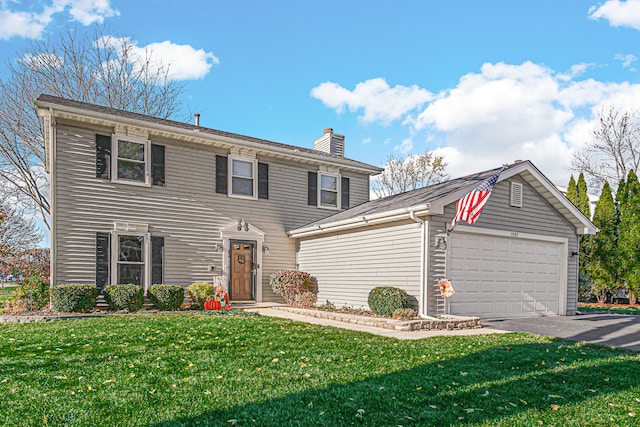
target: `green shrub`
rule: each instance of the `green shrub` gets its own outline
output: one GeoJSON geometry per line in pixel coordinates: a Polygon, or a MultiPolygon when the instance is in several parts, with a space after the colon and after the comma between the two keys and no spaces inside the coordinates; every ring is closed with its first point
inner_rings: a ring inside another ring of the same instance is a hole
{"type": "Polygon", "coordinates": [[[296,270],[284,270],[273,273],[270,278],[270,283],[274,292],[282,296],[288,304],[294,304],[301,294],[306,292],[317,293],[317,288],[314,281],[308,273],[296,270]]]}
{"type": "Polygon", "coordinates": [[[395,310],[394,309],[392,316],[394,319],[403,320],[409,320],[415,317],[416,317],[416,312],[414,309],[410,308],[399,308],[395,310]]]}
{"type": "Polygon", "coordinates": [[[5,312],[12,314],[17,314],[29,311],[39,310],[45,307],[49,304],[49,283],[39,276],[36,275],[24,278],[18,287],[11,292],[5,303],[5,312]]]}
{"type": "Polygon", "coordinates": [[[134,284],[117,284],[115,285],[109,285],[104,288],[104,298],[108,305],[110,310],[127,310],[130,312],[134,312],[140,310],[144,303],[144,294],[143,289],[141,286],[134,284]]]}
{"type": "Polygon", "coordinates": [[[184,289],[181,285],[169,284],[154,284],[149,287],[147,293],[153,304],[160,310],[176,310],[180,308],[184,300],[184,289]]]}
{"type": "Polygon", "coordinates": [[[89,311],[95,307],[97,297],[99,292],[96,286],[91,284],[57,284],[51,290],[51,301],[53,310],[59,312],[84,312],[89,311]]]}
{"type": "Polygon", "coordinates": [[[207,297],[215,294],[215,286],[209,283],[205,282],[195,282],[190,285],[186,288],[189,295],[193,304],[197,305],[202,308],[207,297]]]}
{"type": "Polygon", "coordinates": [[[410,308],[410,302],[408,294],[402,289],[394,287],[387,287],[381,286],[371,290],[368,297],[368,304],[370,308],[375,314],[383,316],[391,317],[396,309],[406,308],[410,308]]]}

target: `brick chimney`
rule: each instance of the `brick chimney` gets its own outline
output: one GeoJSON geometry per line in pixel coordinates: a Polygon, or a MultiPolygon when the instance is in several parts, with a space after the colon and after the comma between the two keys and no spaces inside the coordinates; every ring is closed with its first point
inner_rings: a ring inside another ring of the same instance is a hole
{"type": "Polygon", "coordinates": [[[345,138],[344,135],[337,134],[333,133],[333,128],[324,128],[324,135],[314,141],[314,148],[315,150],[337,155],[344,157],[344,142],[345,138]]]}

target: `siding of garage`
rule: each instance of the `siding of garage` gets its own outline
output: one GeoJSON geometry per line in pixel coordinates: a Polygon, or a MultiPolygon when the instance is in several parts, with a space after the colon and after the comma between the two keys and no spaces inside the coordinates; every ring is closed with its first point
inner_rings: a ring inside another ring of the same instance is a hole
{"type": "MultiPolygon", "coordinates": [[[[476,227],[565,238],[568,239],[568,253],[578,252],[578,239],[575,228],[552,206],[520,176],[516,175],[497,184],[479,219],[474,226],[476,227]],[[523,206],[519,208],[509,206],[510,186],[511,181],[523,184],[523,206]]],[[[578,256],[567,256],[567,315],[575,314],[577,307],[578,268],[578,256]]],[[[435,236],[440,230],[445,230],[455,213],[455,202],[445,206],[444,214],[432,218],[429,222],[430,235],[435,236]]],[[[438,251],[430,250],[429,266],[427,278],[428,287],[434,290],[439,278],[437,264],[438,251]]],[[[436,310],[440,315],[444,306],[438,292],[429,292],[427,304],[431,314],[436,310]]]]}
{"type": "Polygon", "coordinates": [[[318,304],[329,302],[339,307],[343,306],[368,308],[367,301],[370,290],[377,286],[393,286],[404,289],[412,296],[412,307],[417,310],[420,291],[421,249],[421,225],[413,221],[404,221],[395,223],[368,227],[300,240],[298,255],[298,268],[308,272],[318,280],[318,304]]]}

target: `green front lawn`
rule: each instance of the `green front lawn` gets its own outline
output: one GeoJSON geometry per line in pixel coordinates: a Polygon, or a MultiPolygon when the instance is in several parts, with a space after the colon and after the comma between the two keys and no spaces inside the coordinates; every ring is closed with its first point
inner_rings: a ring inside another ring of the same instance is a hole
{"type": "Polygon", "coordinates": [[[226,425],[251,426],[323,426],[364,425],[373,426],[482,425],[638,425],[640,421],[639,353],[521,334],[431,338],[418,341],[401,341],[362,333],[256,316],[223,316],[182,314],[95,318],[87,320],[0,326],[0,425],[137,426],[226,425]]]}

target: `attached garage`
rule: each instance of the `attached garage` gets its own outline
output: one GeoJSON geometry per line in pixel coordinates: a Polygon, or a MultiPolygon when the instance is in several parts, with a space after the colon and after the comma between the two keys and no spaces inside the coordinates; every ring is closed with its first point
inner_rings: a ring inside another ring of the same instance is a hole
{"type": "Polygon", "coordinates": [[[450,298],[450,313],[460,315],[473,315],[483,317],[507,317],[549,314],[563,314],[564,301],[560,298],[566,288],[567,239],[554,239],[550,242],[547,236],[531,236],[527,238],[464,232],[456,232],[450,237],[449,275],[457,293],[450,298]]]}
{"type": "Polygon", "coordinates": [[[303,227],[290,231],[289,235],[297,240],[297,267],[317,277],[320,298],[318,302],[366,308],[368,292],[375,286],[395,286],[407,290],[415,308],[422,317],[436,317],[447,314],[480,316],[484,318],[526,316],[551,314],[572,315],[577,311],[579,236],[597,232],[595,226],[528,160],[365,203],[303,227]],[[456,202],[478,186],[497,174],[497,181],[481,214],[473,226],[460,224],[450,231],[451,220],[456,216],[456,202]],[[438,283],[442,278],[450,279],[456,294],[446,299],[441,295],[438,283]]]}

